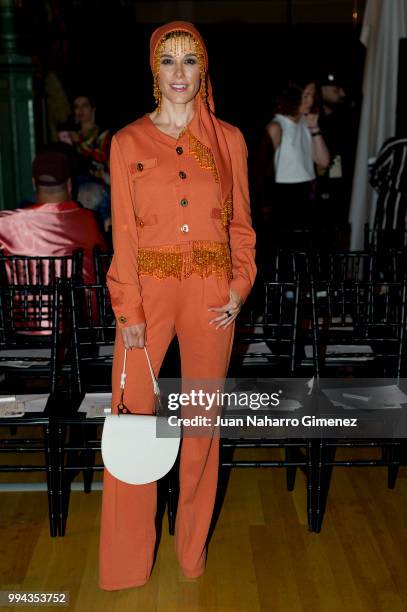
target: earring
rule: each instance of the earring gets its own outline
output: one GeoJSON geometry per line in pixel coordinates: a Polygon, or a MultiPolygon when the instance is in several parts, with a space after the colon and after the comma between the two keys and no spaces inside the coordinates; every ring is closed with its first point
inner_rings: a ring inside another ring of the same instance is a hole
{"type": "Polygon", "coordinates": [[[207,104],[207,99],[206,80],[206,73],[201,71],[200,95],[205,104],[207,104]]]}
{"type": "Polygon", "coordinates": [[[158,77],[159,76],[155,75],[154,80],[154,89],[153,93],[155,101],[157,106],[156,107],[157,112],[160,113],[161,107],[161,92],[158,85],[158,77]]]}

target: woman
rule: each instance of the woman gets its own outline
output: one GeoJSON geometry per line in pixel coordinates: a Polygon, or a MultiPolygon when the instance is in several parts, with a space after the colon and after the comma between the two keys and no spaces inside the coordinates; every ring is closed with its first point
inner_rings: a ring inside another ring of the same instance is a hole
{"type": "Polygon", "coordinates": [[[78,125],[78,131],[70,131],[70,139],[77,153],[86,164],[88,170],[78,178],[78,198],[84,205],[97,211],[101,217],[106,231],[110,225],[110,184],[109,161],[111,135],[108,130],[102,130],[96,123],[95,119],[96,107],[92,98],[86,94],[75,97],[73,105],[75,123],[78,125]],[[92,206],[88,202],[92,200],[92,206]]]}
{"type": "MultiPolygon", "coordinates": [[[[193,25],[183,22],[173,22],[154,31],[150,45],[150,63],[154,78],[154,93],[158,108],[118,132],[112,140],[111,161],[114,257],[108,275],[108,284],[117,321],[117,331],[113,365],[112,410],[117,411],[120,375],[125,348],[129,349],[126,386],[124,402],[131,411],[147,412],[153,409],[152,384],[143,348],[146,343],[156,376],[170,342],[177,335],[180,348],[182,379],[222,379],[226,376],[233,341],[234,321],[251,289],[255,278],[255,236],[251,224],[247,179],[246,146],[239,129],[215,118],[206,49],[203,40],[193,25]]],[[[152,568],[155,543],[156,483],[134,486],[120,483],[105,468],[101,524],[99,585],[104,589],[111,590],[143,585],[148,579],[152,568]]],[[[217,484],[219,437],[183,438],[180,461],[180,492],[175,532],[175,551],[186,577],[195,578],[205,572],[206,542],[214,505],[217,484]]]]}
{"type": "Polygon", "coordinates": [[[273,229],[279,233],[281,229],[286,231],[309,228],[313,226],[313,216],[312,199],[314,183],[316,176],[314,165],[322,172],[329,166],[329,154],[318,125],[318,114],[313,111],[316,89],[314,81],[290,81],[277,97],[274,117],[266,128],[274,149],[274,183],[270,199],[273,229]]]}

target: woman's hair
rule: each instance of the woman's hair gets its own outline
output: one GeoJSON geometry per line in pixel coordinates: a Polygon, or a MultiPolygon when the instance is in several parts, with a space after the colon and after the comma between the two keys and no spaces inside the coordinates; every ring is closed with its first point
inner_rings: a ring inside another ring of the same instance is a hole
{"type": "Polygon", "coordinates": [[[284,115],[290,115],[295,116],[298,112],[302,99],[302,95],[306,87],[311,83],[315,83],[315,79],[308,75],[289,79],[285,83],[276,96],[273,107],[274,113],[278,113],[284,115]]]}
{"type": "Polygon", "coordinates": [[[83,91],[85,92],[80,91],[75,93],[75,94],[72,98],[72,106],[76,99],[83,97],[83,98],[87,98],[92,108],[96,108],[96,99],[92,92],[83,91]]]}

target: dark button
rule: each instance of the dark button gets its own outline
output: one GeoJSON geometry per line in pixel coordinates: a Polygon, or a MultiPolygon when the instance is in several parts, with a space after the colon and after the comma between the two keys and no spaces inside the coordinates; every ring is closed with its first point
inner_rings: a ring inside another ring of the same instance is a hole
{"type": "Polygon", "coordinates": [[[122,315],[118,317],[119,322],[123,324],[127,322],[127,318],[123,315],[122,315]]]}
{"type": "Polygon", "coordinates": [[[143,219],[142,221],[140,218],[139,223],[140,227],[143,227],[144,225],[143,219]]]}
{"type": "Polygon", "coordinates": [[[138,162],[140,163],[137,163],[137,169],[140,173],[142,171],[144,167],[142,163],[138,162]]]}
{"type": "Polygon", "coordinates": [[[183,206],[184,207],[188,205],[188,200],[184,198],[183,199],[182,198],[180,202],[181,206],[183,206]]]}
{"type": "Polygon", "coordinates": [[[183,148],[181,146],[177,146],[179,147],[176,147],[176,151],[178,155],[182,155],[183,153],[183,148]]]}
{"type": "Polygon", "coordinates": [[[186,173],[184,171],[180,171],[179,173],[179,177],[182,179],[186,179],[186,173]]]}

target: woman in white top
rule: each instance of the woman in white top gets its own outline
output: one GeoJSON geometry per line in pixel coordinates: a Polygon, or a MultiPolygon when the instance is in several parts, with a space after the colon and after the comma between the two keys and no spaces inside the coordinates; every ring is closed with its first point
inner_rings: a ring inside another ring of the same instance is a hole
{"type": "Polygon", "coordinates": [[[313,194],[316,175],[315,166],[325,170],[330,164],[329,153],[318,125],[318,114],[313,112],[316,90],[314,81],[296,82],[290,80],[277,97],[274,117],[266,128],[272,142],[274,151],[274,185],[271,197],[272,221],[273,233],[284,240],[284,245],[292,247],[302,247],[299,243],[295,244],[296,239],[291,232],[313,227],[313,194]]]}

